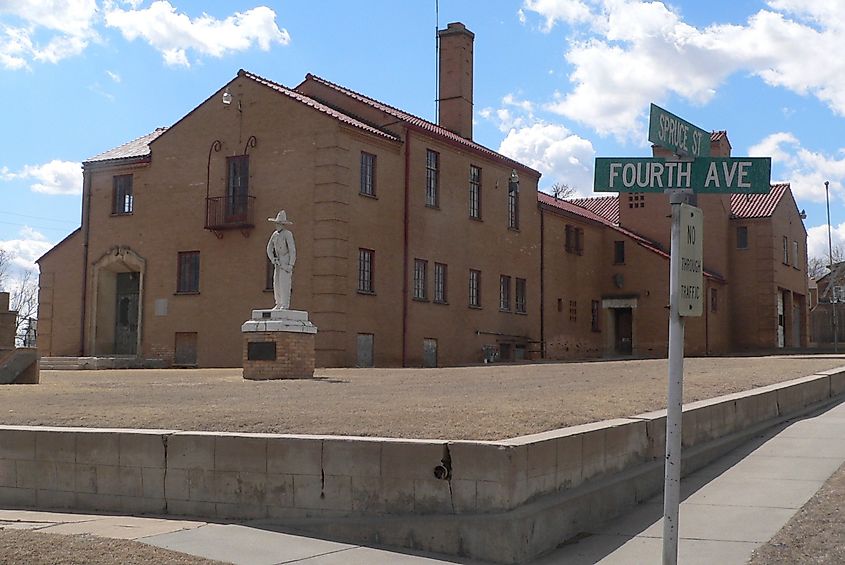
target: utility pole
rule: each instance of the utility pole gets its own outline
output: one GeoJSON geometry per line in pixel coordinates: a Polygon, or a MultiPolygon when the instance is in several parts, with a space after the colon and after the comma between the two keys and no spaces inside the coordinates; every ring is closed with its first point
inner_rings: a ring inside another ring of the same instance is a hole
{"type": "Polygon", "coordinates": [[[838,353],[837,300],[837,296],[834,275],[834,266],[832,252],[832,245],[831,226],[829,200],[829,181],[825,181],[827,216],[829,247],[829,261],[830,279],[828,285],[832,290],[831,297],[832,309],[833,313],[832,318],[833,333],[834,353],[838,353]]]}

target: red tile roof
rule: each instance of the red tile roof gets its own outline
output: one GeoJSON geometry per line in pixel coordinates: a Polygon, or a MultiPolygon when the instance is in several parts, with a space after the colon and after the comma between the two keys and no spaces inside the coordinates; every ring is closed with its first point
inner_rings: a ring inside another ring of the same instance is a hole
{"type": "Polygon", "coordinates": [[[140,158],[150,156],[150,151],[149,144],[167,130],[165,126],[156,129],[152,132],[97,155],[86,160],[85,163],[90,163],[132,158],[140,158]]]}
{"type": "MultiPolygon", "coordinates": [[[[617,224],[609,219],[575,203],[578,200],[596,200],[613,199],[617,197],[610,197],[577,199],[568,201],[557,199],[550,195],[538,192],[538,200],[541,204],[553,207],[604,225],[611,229],[630,238],[640,246],[666,259],[670,257],[669,252],[658,243],[618,225],[618,205],[616,208],[617,224]]],[[[724,277],[715,272],[705,269],[704,276],[725,283],[724,277]]]]}
{"type": "Polygon", "coordinates": [[[334,108],[332,108],[316,100],[296,91],[257,75],[241,69],[238,74],[255,81],[274,90],[336,119],[344,123],[361,129],[373,134],[378,135],[393,140],[399,140],[399,137],[389,132],[365,123],[334,108]]]}
{"type": "Polygon", "coordinates": [[[777,206],[790,187],[789,183],[780,183],[771,185],[771,191],[767,194],[731,194],[731,216],[734,218],[740,218],[744,219],[768,217],[772,215],[777,206]]]}
{"type": "Polygon", "coordinates": [[[569,201],[576,205],[586,209],[606,219],[614,224],[619,224],[619,200],[617,196],[608,196],[606,197],[591,197],[570,199],[569,201]]]}
{"type": "Polygon", "coordinates": [[[306,80],[313,80],[323,85],[333,89],[353,99],[366,104],[414,127],[455,144],[460,145],[494,159],[505,163],[509,166],[530,172],[539,177],[539,172],[473,141],[462,137],[436,124],[364,95],[309,73],[306,76],[306,80]]]}

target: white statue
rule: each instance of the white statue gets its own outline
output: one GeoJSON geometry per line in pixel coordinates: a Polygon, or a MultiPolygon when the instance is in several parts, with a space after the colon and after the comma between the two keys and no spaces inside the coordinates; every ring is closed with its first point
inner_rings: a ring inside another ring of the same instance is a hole
{"type": "Polygon", "coordinates": [[[282,210],[274,217],[267,220],[275,223],[276,229],[269,239],[267,247],[267,254],[269,259],[274,266],[273,284],[275,304],[274,309],[290,309],[292,273],[296,258],[296,251],[293,234],[284,227],[293,223],[287,220],[286,212],[282,210]]]}

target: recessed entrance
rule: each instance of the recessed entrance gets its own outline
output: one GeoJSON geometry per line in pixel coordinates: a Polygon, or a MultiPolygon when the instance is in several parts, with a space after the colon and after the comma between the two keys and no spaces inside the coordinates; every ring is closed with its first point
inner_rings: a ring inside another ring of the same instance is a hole
{"type": "Polygon", "coordinates": [[[632,323],[632,308],[613,308],[614,318],[615,353],[621,355],[631,355],[633,350],[632,343],[633,332],[632,323]]]}
{"type": "Polygon", "coordinates": [[[85,354],[92,355],[136,355],[140,353],[140,342],[142,322],[142,304],[145,261],[130,249],[117,246],[102,256],[94,263],[92,284],[93,296],[89,316],[90,332],[85,354]]]}

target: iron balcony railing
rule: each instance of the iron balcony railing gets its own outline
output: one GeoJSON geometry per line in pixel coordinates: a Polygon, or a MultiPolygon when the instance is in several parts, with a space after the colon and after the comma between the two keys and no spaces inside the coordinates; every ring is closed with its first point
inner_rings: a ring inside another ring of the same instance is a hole
{"type": "Polygon", "coordinates": [[[232,196],[214,197],[207,198],[206,229],[213,230],[245,229],[254,227],[254,205],[255,197],[246,195],[236,195],[232,196]]]}

